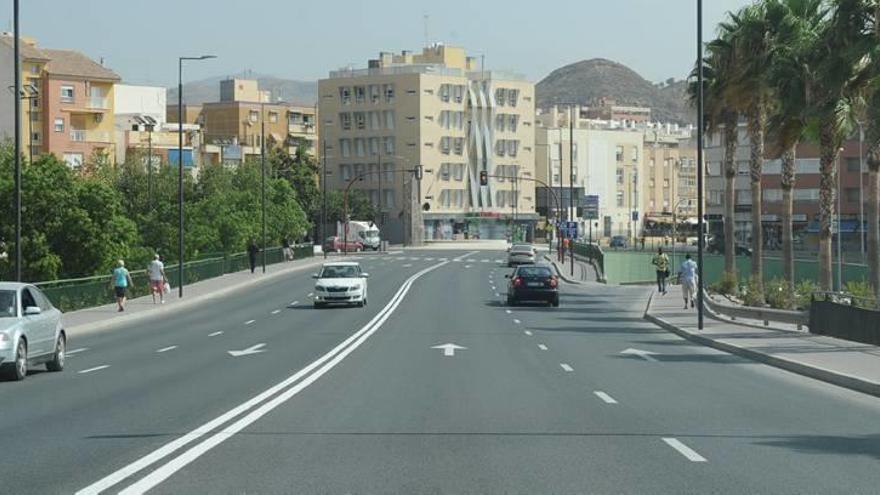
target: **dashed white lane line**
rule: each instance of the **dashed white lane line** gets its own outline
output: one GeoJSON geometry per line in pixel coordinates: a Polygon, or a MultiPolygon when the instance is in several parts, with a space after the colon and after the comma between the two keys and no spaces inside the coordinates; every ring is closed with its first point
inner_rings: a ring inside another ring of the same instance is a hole
{"type": "Polygon", "coordinates": [[[307,296],[308,297],[310,298],[313,297],[314,294],[312,293],[308,293],[307,296]]]}
{"type": "Polygon", "coordinates": [[[617,404],[618,402],[608,394],[606,392],[600,391],[594,391],[594,394],[607,404],[617,404]]]}
{"type": "Polygon", "coordinates": [[[78,373],[80,374],[84,374],[109,368],[111,366],[107,365],[103,365],[95,367],[79,371],[78,373]]]}
{"type": "Polygon", "coordinates": [[[271,314],[276,315],[274,314],[278,314],[282,311],[280,309],[276,309],[271,312],[271,314]]]}
{"type": "Polygon", "coordinates": [[[508,314],[512,314],[512,311],[508,309],[504,311],[508,314]]]}
{"type": "Polygon", "coordinates": [[[546,345],[542,344],[538,344],[539,349],[544,350],[542,351],[547,351],[548,349],[546,345]]]}
{"type": "Polygon", "coordinates": [[[164,353],[178,348],[178,346],[174,345],[172,346],[170,346],[162,348],[157,350],[156,353],[164,353]]]}
{"type": "Polygon", "coordinates": [[[89,350],[89,348],[80,348],[76,349],[67,351],[66,355],[69,357],[69,356],[77,354],[89,350]]]}
{"type": "Polygon", "coordinates": [[[483,263],[487,263],[491,261],[488,259],[482,259],[481,262],[483,263]]]}
{"type": "Polygon", "coordinates": [[[467,269],[472,267],[471,266],[471,265],[465,265],[464,269],[465,268],[467,269]]]}
{"type": "Polygon", "coordinates": [[[496,292],[495,293],[495,297],[500,297],[500,293],[496,292]]]}
{"type": "Polygon", "coordinates": [[[676,438],[667,437],[662,439],[665,443],[677,451],[692,462],[707,462],[707,460],[698,453],[684,444],[676,438]]]}
{"type": "Polygon", "coordinates": [[[404,268],[412,267],[414,265],[410,264],[405,264],[401,266],[404,268]]]}
{"type": "Polygon", "coordinates": [[[225,332],[222,331],[218,331],[208,334],[208,337],[213,337],[221,335],[225,332]]]}
{"type": "Polygon", "coordinates": [[[531,331],[527,330],[524,331],[525,335],[529,336],[533,336],[533,333],[531,331]]]}
{"type": "Polygon", "coordinates": [[[249,320],[244,323],[245,326],[247,326],[252,324],[256,321],[252,319],[253,320],[249,320]]]}
{"type": "Polygon", "coordinates": [[[431,257],[427,257],[429,258],[425,258],[425,261],[432,261],[435,259],[431,257]]]}
{"type": "Polygon", "coordinates": [[[494,291],[496,291],[496,286],[491,286],[491,289],[494,291]]]}
{"type": "Polygon", "coordinates": [[[560,363],[561,368],[565,371],[568,372],[572,372],[573,370],[573,368],[571,366],[566,363],[560,363]]]}
{"type": "Polygon", "coordinates": [[[521,324],[521,320],[517,319],[515,319],[512,321],[516,324],[521,324]]]}
{"type": "Polygon", "coordinates": [[[298,305],[299,303],[299,301],[292,301],[289,306],[293,307],[294,306],[298,305]]]}

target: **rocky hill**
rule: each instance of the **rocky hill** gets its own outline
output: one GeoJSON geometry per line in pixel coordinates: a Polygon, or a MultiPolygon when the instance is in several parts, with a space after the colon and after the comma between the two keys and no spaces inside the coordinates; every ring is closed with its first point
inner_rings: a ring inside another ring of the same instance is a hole
{"type": "Polygon", "coordinates": [[[592,59],[571,64],[555,70],[536,85],[537,107],[545,109],[555,104],[577,103],[583,105],[595,104],[598,99],[605,97],[613,99],[619,104],[626,105],[644,106],[652,109],[652,119],[656,121],[673,122],[684,124],[695,122],[695,112],[689,105],[686,98],[686,81],[670,79],[661,83],[652,83],[624,65],[605,59],[592,59]]]}
{"type": "MultiPolygon", "coordinates": [[[[287,102],[309,105],[314,105],[317,101],[317,83],[313,81],[298,81],[247,72],[222,76],[184,83],[184,98],[187,103],[194,104],[219,101],[219,82],[230,77],[253,79],[257,80],[261,89],[271,91],[273,99],[281,99],[287,102]]],[[[169,105],[177,101],[177,86],[168,89],[168,99],[169,105]]]]}

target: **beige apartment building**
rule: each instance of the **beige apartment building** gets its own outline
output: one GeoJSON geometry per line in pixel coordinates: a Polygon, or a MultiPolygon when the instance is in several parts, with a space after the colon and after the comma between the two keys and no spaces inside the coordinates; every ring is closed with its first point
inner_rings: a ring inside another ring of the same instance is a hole
{"type": "Polygon", "coordinates": [[[327,146],[328,187],[339,190],[349,187],[362,190],[384,213],[384,237],[394,242],[409,236],[426,239],[483,238],[505,238],[518,224],[520,231],[530,230],[536,220],[534,183],[525,180],[511,181],[510,177],[531,178],[534,172],[534,85],[521,76],[482,69],[462,48],[435,44],[416,54],[406,51],[399,54],[381,53],[378,59],[370,60],[366,69],[345,69],[331,72],[328,78],[319,81],[319,104],[322,144],[327,146]],[[424,168],[423,180],[414,182],[411,170],[420,165],[424,168]],[[486,186],[480,186],[480,171],[491,176],[486,186]],[[406,226],[414,218],[418,225],[406,226]],[[421,210],[421,223],[415,211],[421,210]]]}
{"type": "Polygon", "coordinates": [[[671,125],[657,125],[645,130],[645,156],[643,190],[646,211],[644,221],[646,228],[645,235],[657,235],[670,232],[673,223],[689,222],[695,223],[698,215],[697,190],[696,184],[697,158],[696,141],[690,129],[678,129],[671,125]]]}
{"type": "MultiPolygon", "coordinates": [[[[206,160],[216,163],[255,159],[260,156],[264,129],[265,133],[266,147],[282,147],[292,155],[297,152],[298,146],[303,145],[306,152],[314,156],[319,156],[316,107],[277,101],[273,101],[268,91],[260,90],[257,80],[228,79],[220,82],[220,101],[204,103],[200,105],[184,105],[184,123],[200,125],[203,133],[204,146],[202,152],[206,160]]],[[[176,123],[178,119],[177,104],[170,104],[168,108],[167,118],[169,122],[176,123]]]]}

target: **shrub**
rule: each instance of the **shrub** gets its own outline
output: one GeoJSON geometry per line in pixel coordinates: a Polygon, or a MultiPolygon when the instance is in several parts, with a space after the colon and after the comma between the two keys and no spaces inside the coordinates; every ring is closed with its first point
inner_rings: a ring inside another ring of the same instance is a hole
{"type": "Polygon", "coordinates": [[[761,280],[750,276],[748,282],[744,288],[742,296],[744,304],[748,306],[753,306],[760,307],[764,306],[766,302],[763,293],[761,280]]]}
{"type": "Polygon", "coordinates": [[[794,288],[792,284],[785,280],[780,278],[774,278],[765,284],[765,296],[767,301],[772,308],[779,309],[793,309],[796,297],[794,288]]]}
{"type": "Polygon", "coordinates": [[[865,279],[860,281],[851,281],[846,283],[845,291],[853,296],[852,305],[858,307],[868,309],[877,309],[877,304],[872,287],[865,279]]]}
{"type": "Polygon", "coordinates": [[[737,291],[737,277],[735,272],[724,272],[719,281],[711,285],[710,289],[718,293],[726,295],[736,295],[737,291]]]}
{"type": "Polygon", "coordinates": [[[818,290],[817,284],[811,280],[802,280],[795,285],[795,301],[797,309],[808,309],[811,302],[813,293],[818,290]]]}

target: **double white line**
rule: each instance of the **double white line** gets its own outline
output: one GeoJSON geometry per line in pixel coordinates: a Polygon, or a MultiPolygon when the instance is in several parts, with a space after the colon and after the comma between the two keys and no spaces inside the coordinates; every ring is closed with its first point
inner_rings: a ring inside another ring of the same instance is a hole
{"type": "Polygon", "coordinates": [[[207,423],[84,488],[76,492],[77,495],[97,494],[122,482],[148,467],[162,460],[186,446],[204,437],[208,437],[176,457],[166,462],[138,481],[120,492],[122,494],[141,494],[153,488],[196,459],[296,395],[334,367],[377,331],[399,305],[415,281],[425,274],[448,263],[442,262],[418,272],[405,281],[386,306],[364,326],[333,349],[290,377],[207,423]],[[238,420],[222,429],[217,429],[240,416],[238,420]]]}

